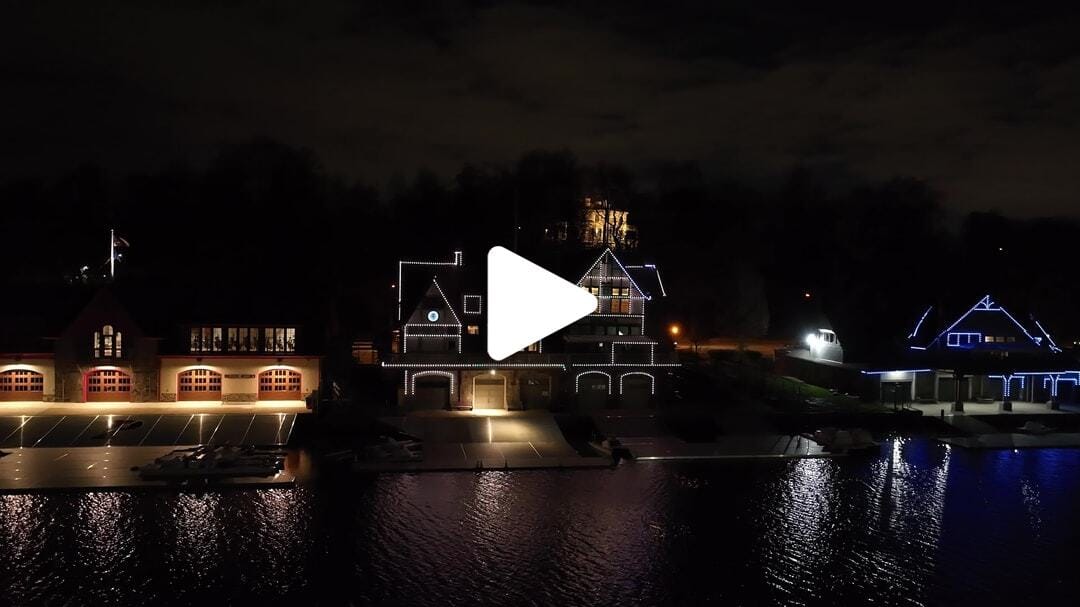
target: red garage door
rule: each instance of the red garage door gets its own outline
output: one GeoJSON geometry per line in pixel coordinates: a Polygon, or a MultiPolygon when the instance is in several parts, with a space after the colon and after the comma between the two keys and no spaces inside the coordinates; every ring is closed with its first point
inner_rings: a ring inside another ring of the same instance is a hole
{"type": "Polygon", "coordinates": [[[301,373],[289,369],[270,369],[259,374],[259,400],[301,400],[301,373]]]}
{"type": "Polygon", "coordinates": [[[209,369],[194,369],[178,374],[178,401],[221,401],[221,385],[222,375],[209,369]]]}
{"type": "Polygon", "coordinates": [[[123,402],[130,401],[131,379],[128,374],[118,370],[99,370],[88,373],[86,377],[86,401],[91,402],[123,402]]]}
{"type": "Polygon", "coordinates": [[[39,401],[43,399],[43,375],[30,370],[11,370],[0,373],[0,401],[39,401]]]}

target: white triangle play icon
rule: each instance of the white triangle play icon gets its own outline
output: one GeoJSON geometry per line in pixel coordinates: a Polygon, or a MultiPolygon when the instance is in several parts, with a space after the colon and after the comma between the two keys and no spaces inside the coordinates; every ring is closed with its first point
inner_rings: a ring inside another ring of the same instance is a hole
{"type": "Polygon", "coordinates": [[[598,305],[597,298],[585,290],[502,247],[489,249],[487,260],[487,294],[488,298],[487,345],[489,357],[497,361],[502,360],[562,328],[595,311],[598,305]]]}

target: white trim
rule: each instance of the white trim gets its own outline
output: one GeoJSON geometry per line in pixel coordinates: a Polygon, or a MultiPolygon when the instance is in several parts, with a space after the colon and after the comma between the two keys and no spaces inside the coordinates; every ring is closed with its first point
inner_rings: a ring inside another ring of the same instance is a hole
{"type": "Polygon", "coordinates": [[[640,375],[649,377],[651,381],[650,388],[650,394],[655,395],[656,391],[656,378],[651,374],[643,372],[636,371],[632,372],[628,372],[621,375],[619,379],[619,394],[624,395],[624,386],[623,382],[626,377],[632,375],[640,375]]]}
{"type": "MultiPolygon", "coordinates": [[[[415,396],[416,382],[416,378],[423,376],[430,376],[434,375],[449,378],[450,382],[450,394],[452,397],[455,393],[455,378],[454,374],[446,371],[430,370],[422,371],[413,374],[411,380],[411,394],[415,396]]],[[[410,394],[410,391],[405,394],[410,394]]]]}
{"type": "Polygon", "coordinates": [[[613,381],[611,375],[602,371],[593,370],[580,373],[575,377],[575,394],[580,394],[580,378],[585,375],[595,374],[604,375],[607,379],[608,396],[612,394],[612,385],[613,381]]]}

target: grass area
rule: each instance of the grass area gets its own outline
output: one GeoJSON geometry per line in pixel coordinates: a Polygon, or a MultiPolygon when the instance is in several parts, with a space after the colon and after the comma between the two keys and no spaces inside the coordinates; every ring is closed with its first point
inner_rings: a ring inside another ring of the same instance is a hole
{"type": "Polygon", "coordinates": [[[771,409],[779,413],[880,413],[890,410],[881,404],[865,402],[859,396],[837,393],[824,387],[808,383],[793,377],[783,376],[774,372],[772,363],[754,352],[732,352],[715,353],[708,358],[688,363],[685,369],[688,380],[688,400],[699,402],[721,402],[736,406],[771,409]]]}
{"type": "Polygon", "coordinates": [[[823,387],[807,383],[795,378],[770,374],[764,375],[765,395],[773,406],[784,411],[819,412],[862,413],[886,412],[887,408],[878,403],[865,402],[856,396],[836,393],[823,387]]]}

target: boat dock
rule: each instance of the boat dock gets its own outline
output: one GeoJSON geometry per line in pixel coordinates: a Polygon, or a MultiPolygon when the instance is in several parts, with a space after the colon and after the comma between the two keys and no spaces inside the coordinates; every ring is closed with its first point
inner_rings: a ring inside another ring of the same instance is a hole
{"type": "MultiPolygon", "coordinates": [[[[172,481],[146,481],[130,468],[144,465],[176,449],[198,445],[246,445],[281,446],[287,443],[296,419],[296,413],[262,413],[199,413],[177,414],[142,413],[100,414],[61,414],[0,416],[0,466],[0,492],[21,492],[64,489],[99,490],[186,486],[172,481]]],[[[277,486],[294,484],[295,476],[288,468],[273,477],[254,477],[214,480],[212,486],[277,486]]]]}
{"type": "Polygon", "coordinates": [[[826,452],[818,443],[800,436],[778,435],[719,436],[715,441],[706,443],[686,442],[673,437],[643,438],[626,438],[620,440],[637,461],[717,460],[774,459],[819,458],[837,457],[843,454],[826,452]]]}
{"type": "Polygon", "coordinates": [[[449,412],[426,412],[382,419],[387,424],[423,441],[423,458],[413,461],[362,461],[352,465],[355,470],[385,472],[540,469],[545,468],[606,468],[612,465],[611,457],[598,455],[582,455],[569,444],[550,413],[545,411],[531,411],[489,415],[449,412]]]}
{"type": "Polygon", "coordinates": [[[1043,434],[1013,433],[993,433],[970,436],[941,438],[940,441],[946,444],[972,449],[1019,449],[1042,448],[1080,448],[1080,433],[1057,433],[1051,432],[1043,434]]]}
{"type": "Polygon", "coordinates": [[[132,468],[141,466],[173,451],[176,446],[137,446],[107,447],[45,447],[4,450],[5,455],[0,456],[0,493],[36,492],[46,490],[109,490],[159,488],[250,487],[291,486],[295,481],[295,475],[287,469],[273,476],[220,479],[208,484],[187,485],[163,480],[145,480],[132,468]]]}

